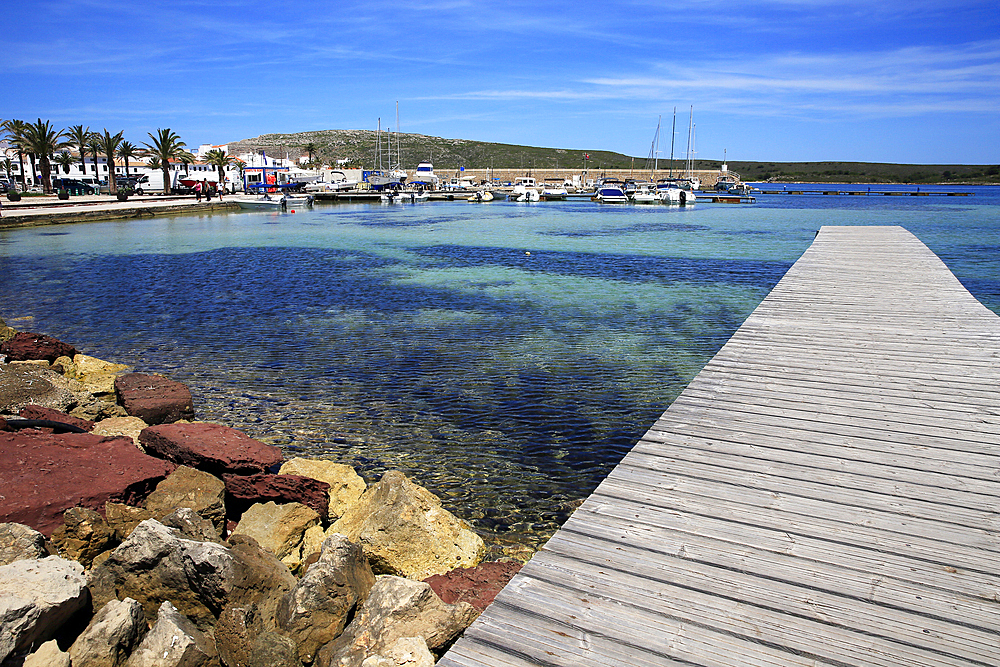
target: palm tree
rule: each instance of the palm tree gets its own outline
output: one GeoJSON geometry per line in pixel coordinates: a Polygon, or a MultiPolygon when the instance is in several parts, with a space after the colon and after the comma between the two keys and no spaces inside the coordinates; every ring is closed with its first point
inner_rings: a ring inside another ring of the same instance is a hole
{"type": "Polygon", "coordinates": [[[316,144],[312,142],[308,142],[303,148],[307,152],[309,160],[310,166],[313,161],[313,154],[317,148],[316,144]]]}
{"type": "Polygon", "coordinates": [[[55,156],[54,161],[57,165],[63,167],[64,173],[68,175],[70,173],[72,165],[76,163],[75,158],[68,152],[64,151],[55,156]]]}
{"type": "MultiPolygon", "coordinates": [[[[26,188],[26,181],[23,160],[24,154],[28,152],[25,147],[25,139],[24,135],[27,125],[24,121],[14,119],[3,122],[2,128],[8,135],[10,143],[14,146],[19,163],[19,169],[21,176],[22,184],[22,188],[26,188]]],[[[34,173],[34,162],[32,157],[31,164],[34,173]]]]}
{"type": "Polygon", "coordinates": [[[68,128],[67,133],[67,139],[79,150],[80,159],[81,173],[86,175],[85,159],[86,155],[85,150],[91,134],[89,126],[85,128],[83,125],[76,125],[68,128]]]}
{"type": "Polygon", "coordinates": [[[214,149],[205,153],[204,160],[207,164],[217,167],[219,175],[219,185],[220,191],[225,190],[225,179],[224,168],[233,163],[234,158],[220,149],[214,149]]]}
{"type": "Polygon", "coordinates": [[[99,172],[99,156],[101,151],[100,142],[100,135],[96,132],[90,134],[87,142],[87,146],[93,157],[93,167],[98,189],[101,180],[99,172]]]}
{"type": "Polygon", "coordinates": [[[103,135],[98,135],[98,140],[99,146],[106,158],[109,170],[109,194],[117,194],[117,188],[114,157],[122,141],[123,131],[112,136],[105,127],[103,135]]]}
{"type": "Polygon", "coordinates": [[[161,169],[161,163],[158,157],[150,157],[147,161],[147,167],[153,170],[157,170],[161,169]]]}
{"type": "Polygon", "coordinates": [[[127,177],[131,158],[137,157],[139,150],[137,146],[126,140],[121,142],[117,152],[117,156],[123,159],[125,168],[125,174],[127,177]]]}
{"type": "Polygon", "coordinates": [[[63,130],[56,131],[49,121],[43,121],[39,118],[35,124],[27,124],[25,130],[26,146],[31,153],[38,157],[42,178],[43,191],[51,194],[51,184],[50,177],[51,171],[50,156],[69,145],[64,139],[65,135],[63,130]]]}
{"type": "Polygon", "coordinates": [[[178,154],[177,159],[184,165],[185,175],[186,177],[189,176],[189,168],[196,160],[195,156],[191,153],[185,150],[178,154]]]}
{"type": "Polygon", "coordinates": [[[186,144],[174,133],[168,128],[158,129],[156,135],[148,133],[152,143],[144,143],[146,156],[158,160],[163,174],[164,188],[164,194],[169,194],[170,188],[169,164],[172,159],[176,159],[183,153],[188,153],[185,149],[186,144]]]}
{"type": "Polygon", "coordinates": [[[11,171],[13,167],[13,163],[9,157],[5,157],[0,163],[6,173],[7,179],[10,183],[11,179],[11,171]]]}

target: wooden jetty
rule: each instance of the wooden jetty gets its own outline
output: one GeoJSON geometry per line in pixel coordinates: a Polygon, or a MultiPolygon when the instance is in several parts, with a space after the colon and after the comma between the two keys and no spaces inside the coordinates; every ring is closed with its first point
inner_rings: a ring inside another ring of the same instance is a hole
{"type": "Polygon", "coordinates": [[[910,233],[898,227],[824,227],[806,252],[726,344],[556,535],[538,552],[438,664],[446,667],[583,666],[852,666],[907,667],[1000,666],[1000,318],[973,298],[935,255],[910,233]]]}

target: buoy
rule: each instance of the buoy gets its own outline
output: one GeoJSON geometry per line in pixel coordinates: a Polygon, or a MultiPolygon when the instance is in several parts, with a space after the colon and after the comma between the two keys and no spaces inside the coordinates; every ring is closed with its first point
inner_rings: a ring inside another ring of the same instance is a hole
{"type": "Polygon", "coordinates": [[[295,210],[293,209],[292,208],[291,213],[295,213],[295,210]]]}
{"type": "Polygon", "coordinates": [[[530,256],[531,255],[530,251],[526,251],[526,256],[530,256]]]}

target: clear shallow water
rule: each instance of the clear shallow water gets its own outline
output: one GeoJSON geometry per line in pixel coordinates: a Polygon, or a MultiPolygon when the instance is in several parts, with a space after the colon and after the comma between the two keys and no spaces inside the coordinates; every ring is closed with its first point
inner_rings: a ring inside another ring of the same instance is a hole
{"type": "Polygon", "coordinates": [[[369,479],[396,467],[443,497],[447,505],[488,537],[534,545],[552,532],[618,461],[757,305],[825,224],[901,224],[935,250],[979,299],[1000,313],[1000,201],[994,188],[969,188],[976,198],[761,196],[755,206],[699,205],[691,208],[600,206],[587,202],[508,204],[337,205],[293,214],[239,213],[46,227],[0,232],[0,314],[17,328],[51,333],[92,354],[168,375],[192,386],[199,418],[227,423],[285,448],[287,455],[321,456],[353,464],[369,479]]]}

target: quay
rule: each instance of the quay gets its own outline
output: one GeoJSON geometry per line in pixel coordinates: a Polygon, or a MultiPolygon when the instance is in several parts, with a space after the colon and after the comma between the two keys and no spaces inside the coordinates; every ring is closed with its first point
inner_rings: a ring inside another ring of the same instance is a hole
{"type": "Polygon", "coordinates": [[[36,197],[23,197],[21,201],[14,203],[4,200],[0,209],[0,229],[25,226],[69,223],[104,220],[143,218],[158,215],[185,214],[238,209],[237,204],[227,200],[219,201],[216,197],[211,201],[198,202],[194,196],[133,196],[123,203],[108,195],[85,195],[72,197],[68,200],[58,200],[56,196],[36,197]]]}
{"type": "Polygon", "coordinates": [[[822,227],[813,243],[732,337],[567,522],[520,572],[438,663],[443,667],[603,666],[931,667],[1000,665],[1000,317],[981,305],[927,247],[901,227],[822,227]]]}
{"type": "Polygon", "coordinates": [[[795,188],[786,190],[764,189],[757,190],[760,194],[794,195],[829,195],[852,196],[958,196],[963,197],[974,196],[974,193],[968,192],[933,191],[894,191],[864,190],[836,190],[795,188]]]}

